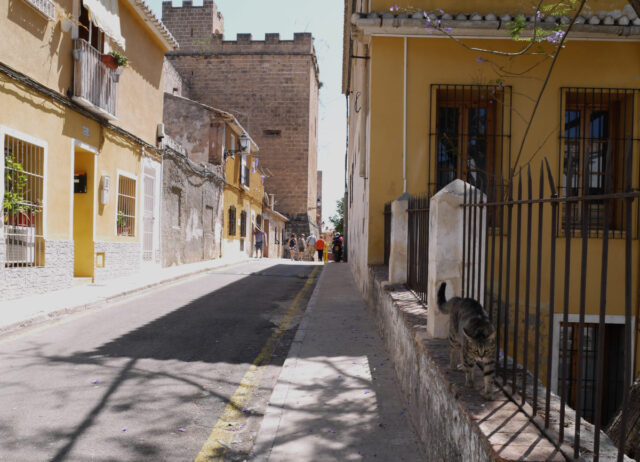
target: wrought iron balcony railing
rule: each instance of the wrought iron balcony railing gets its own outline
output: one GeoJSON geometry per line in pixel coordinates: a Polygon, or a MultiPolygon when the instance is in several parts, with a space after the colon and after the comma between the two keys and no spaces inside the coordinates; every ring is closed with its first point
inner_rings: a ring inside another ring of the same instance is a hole
{"type": "Polygon", "coordinates": [[[101,116],[108,119],[116,119],[117,83],[118,75],[102,62],[102,54],[83,39],[75,39],[74,44],[74,84],[73,99],[78,103],[101,116]]]}

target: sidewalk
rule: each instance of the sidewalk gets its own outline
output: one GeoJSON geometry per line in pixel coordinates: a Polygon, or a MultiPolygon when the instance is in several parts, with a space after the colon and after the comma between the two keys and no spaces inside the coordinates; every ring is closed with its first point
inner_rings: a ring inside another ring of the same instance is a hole
{"type": "Polygon", "coordinates": [[[147,270],[142,273],[133,275],[31,296],[5,301],[0,301],[0,334],[4,334],[24,327],[90,308],[94,308],[150,288],[171,282],[214,269],[223,267],[250,260],[248,257],[244,259],[218,259],[177,266],[147,270]]]}
{"type": "Polygon", "coordinates": [[[296,460],[323,461],[377,460],[382,461],[417,461],[425,458],[405,412],[396,383],[395,372],[376,329],[371,314],[354,283],[348,264],[329,263],[325,267],[313,294],[269,403],[250,458],[253,461],[292,461],[296,460]]]}

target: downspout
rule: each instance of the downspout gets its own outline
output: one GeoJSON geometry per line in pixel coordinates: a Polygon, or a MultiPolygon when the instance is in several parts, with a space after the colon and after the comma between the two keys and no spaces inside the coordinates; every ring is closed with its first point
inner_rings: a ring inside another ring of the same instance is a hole
{"type": "Polygon", "coordinates": [[[404,40],[403,74],[403,193],[407,193],[407,38],[405,35],[404,40]]]}

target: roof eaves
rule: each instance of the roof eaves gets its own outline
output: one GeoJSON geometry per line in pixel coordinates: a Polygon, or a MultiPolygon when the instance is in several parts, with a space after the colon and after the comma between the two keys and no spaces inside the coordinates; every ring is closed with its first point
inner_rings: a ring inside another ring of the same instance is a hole
{"type": "MultiPolygon", "coordinates": [[[[439,15],[429,14],[427,18],[422,11],[410,15],[406,13],[394,14],[390,12],[379,13],[373,12],[366,15],[362,14],[352,14],[351,23],[369,33],[409,33],[419,35],[434,35],[442,32],[432,25],[437,22],[439,29],[451,29],[451,35],[460,36],[480,35],[485,36],[499,36],[506,37],[507,24],[514,19],[509,13],[499,16],[494,14],[462,13],[455,14],[445,13],[439,15]]],[[[596,34],[613,35],[624,37],[640,35],[640,18],[636,15],[599,14],[578,16],[572,29],[574,36],[582,34],[596,34]]],[[[549,16],[537,22],[539,27],[549,29],[562,25],[568,24],[571,19],[567,16],[549,16]]],[[[530,32],[536,23],[535,17],[531,16],[526,18],[527,22],[527,28],[530,32]]]]}
{"type": "Polygon", "coordinates": [[[139,14],[143,21],[147,24],[157,37],[171,52],[179,49],[179,44],[167,28],[151,9],[145,0],[127,0],[130,6],[139,14]]]}

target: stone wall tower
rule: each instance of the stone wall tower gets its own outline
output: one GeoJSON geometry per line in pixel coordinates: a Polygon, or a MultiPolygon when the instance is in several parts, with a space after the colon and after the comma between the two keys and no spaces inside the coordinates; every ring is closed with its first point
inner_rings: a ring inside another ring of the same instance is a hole
{"type": "Polygon", "coordinates": [[[319,73],[312,36],[308,33],[295,33],[293,40],[281,40],[279,34],[265,34],[265,41],[253,41],[251,34],[238,34],[237,40],[225,41],[222,36],[209,32],[204,36],[196,35],[197,25],[204,17],[202,7],[191,7],[173,8],[165,2],[163,6],[163,21],[180,44],[180,50],[165,55],[189,86],[189,98],[234,114],[259,146],[259,166],[267,175],[264,181],[265,189],[276,196],[276,209],[291,219],[289,229],[295,232],[316,232],[317,170],[317,148],[319,73]],[[190,32],[193,26],[193,37],[190,32]]]}
{"type": "Polygon", "coordinates": [[[183,0],[182,7],[173,7],[171,0],[162,2],[162,19],[164,24],[171,32],[180,45],[180,49],[184,51],[195,50],[199,50],[202,46],[202,42],[208,40],[212,35],[219,34],[224,34],[224,17],[213,0],[204,0],[202,6],[193,6],[192,0],[183,0]]]}

